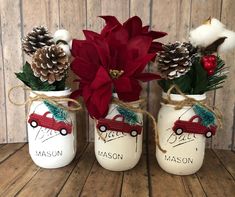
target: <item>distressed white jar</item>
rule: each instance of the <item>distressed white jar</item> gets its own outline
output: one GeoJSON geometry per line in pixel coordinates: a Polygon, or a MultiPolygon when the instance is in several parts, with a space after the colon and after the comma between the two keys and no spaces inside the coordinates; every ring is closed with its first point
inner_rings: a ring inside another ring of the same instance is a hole
{"type": "MultiPolygon", "coordinates": [[[[201,134],[186,133],[186,131],[180,135],[176,135],[172,129],[174,125],[174,122],[180,118],[182,120],[188,120],[195,115],[196,115],[192,107],[186,106],[179,110],[176,110],[174,105],[167,104],[161,103],[161,107],[158,116],[158,122],[159,142],[162,148],[168,152],[162,153],[156,145],[156,157],[159,164],[162,169],[169,173],[179,175],[188,175],[193,174],[198,171],[201,167],[203,163],[205,148],[205,136],[201,134]]],[[[180,101],[185,100],[183,96],[176,94],[170,94],[172,101],[180,101]]],[[[186,95],[199,101],[206,99],[206,94],[200,95],[186,95]]],[[[163,98],[166,98],[166,94],[163,92],[163,98]]]]}
{"type": "MultiPolygon", "coordinates": [[[[141,128],[141,133],[134,137],[129,133],[121,132],[115,132],[117,131],[107,129],[105,132],[101,132],[97,127],[98,121],[96,121],[95,128],[95,134],[94,132],[95,140],[95,155],[97,160],[102,167],[108,170],[115,171],[125,171],[133,168],[138,162],[141,156],[142,151],[143,131],[143,117],[141,113],[137,113],[141,128]]],[[[104,119],[113,119],[116,115],[120,115],[117,109],[117,104],[111,104],[109,110],[108,114],[104,119]]],[[[117,117],[116,121],[121,122],[123,118],[117,117]]],[[[117,96],[115,93],[114,95],[116,98],[117,96]]],[[[137,107],[139,106],[134,106],[137,107]]]]}
{"type": "MultiPolygon", "coordinates": [[[[27,124],[28,130],[28,134],[29,152],[31,157],[35,164],[43,168],[59,168],[68,165],[74,158],[76,154],[77,141],[76,134],[76,117],[75,113],[69,112],[66,121],[56,121],[52,114],[49,111],[46,105],[41,101],[34,101],[31,106],[29,112],[27,124]]],[[[64,97],[68,97],[71,93],[70,89],[62,91],[35,91],[30,93],[30,97],[35,97],[35,93],[38,94],[42,94],[47,96],[64,97]]],[[[68,102],[63,101],[58,103],[65,105],[63,106],[68,106],[68,102]]]]}

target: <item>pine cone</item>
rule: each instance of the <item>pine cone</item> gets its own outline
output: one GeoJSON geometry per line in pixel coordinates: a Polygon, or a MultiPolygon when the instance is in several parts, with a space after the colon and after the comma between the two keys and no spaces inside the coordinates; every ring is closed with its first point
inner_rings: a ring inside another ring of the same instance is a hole
{"type": "Polygon", "coordinates": [[[33,30],[24,37],[22,41],[22,48],[25,52],[25,53],[29,55],[33,55],[36,51],[36,50],[45,46],[50,46],[54,43],[51,36],[50,36],[48,31],[46,27],[40,26],[38,27],[33,28],[33,30]]]}
{"type": "Polygon", "coordinates": [[[192,60],[195,56],[198,50],[189,43],[183,42],[184,43],[178,42],[176,42],[171,44],[163,45],[163,51],[160,52],[157,59],[158,63],[158,69],[161,74],[163,78],[172,79],[174,79],[186,74],[189,71],[192,64],[192,60]]]}
{"type": "Polygon", "coordinates": [[[51,84],[55,82],[55,81],[59,81],[63,79],[66,75],[68,71],[69,65],[69,59],[65,52],[64,53],[63,49],[55,45],[51,45],[53,46],[48,46],[38,49],[33,56],[32,61],[31,67],[36,77],[39,77],[42,82],[48,81],[49,84],[51,84]]]}

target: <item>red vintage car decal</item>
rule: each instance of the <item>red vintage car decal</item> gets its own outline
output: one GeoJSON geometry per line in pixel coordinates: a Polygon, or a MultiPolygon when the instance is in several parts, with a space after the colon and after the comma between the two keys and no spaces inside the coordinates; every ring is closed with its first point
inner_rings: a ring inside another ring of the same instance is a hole
{"type": "Polygon", "coordinates": [[[212,125],[208,127],[205,126],[201,124],[201,120],[200,116],[196,115],[192,117],[191,117],[189,121],[183,120],[178,119],[174,124],[173,128],[172,128],[174,132],[178,135],[180,135],[184,132],[189,133],[203,134],[208,138],[212,137],[212,135],[215,135],[217,127],[216,125],[212,125]],[[193,121],[197,119],[198,119],[198,122],[195,122],[193,121]]]}
{"type": "Polygon", "coordinates": [[[59,131],[61,135],[65,136],[66,135],[71,133],[72,131],[72,125],[63,121],[57,121],[52,117],[47,117],[48,114],[50,114],[50,112],[46,112],[42,115],[41,115],[34,113],[30,114],[28,121],[29,124],[34,128],[38,127],[39,126],[43,127],[57,131],[59,131]]]}
{"type": "Polygon", "coordinates": [[[120,132],[129,133],[132,137],[136,137],[139,134],[141,134],[142,128],[142,126],[135,124],[137,125],[131,125],[127,123],[124,122],[125,117],[119,114],[110,119],[99,119],[96,127],[102,132],[106,132],[107,130],[111,130],[120,132]],[[116,120],[119,118],[122,120],[120,121],[116,120]]]}

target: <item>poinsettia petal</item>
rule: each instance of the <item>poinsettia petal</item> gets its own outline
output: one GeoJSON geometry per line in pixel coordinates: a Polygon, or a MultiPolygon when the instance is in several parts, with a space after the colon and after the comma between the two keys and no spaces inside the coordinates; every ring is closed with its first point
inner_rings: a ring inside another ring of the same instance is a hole
{"type": "Polygon", "coordinates": [[[154,53],[150,53],[152,54],[148,54],[143,57],[138,59],[134,61],[129,61],[126,65],[124,72],[124,75],[127,76],[131,76],[135,74],[136,76],[139,72],[140,74],[151,60],[152,59],[154,58],[156,54],[154,53]]]}
{"type": "MultiPolygon", "coordinates": [[[[96,106],[97,110],[101,117],[105,117],[107,114],[112,97],[112,84],[110,83],[111,84],[106,84],[106,85],[94,91],[92,96],[91,98],[91,102],[96,106]]],[[[96,116],[95,118],[101,118],[96,116]]]]}
{"type": "Polygon", "coordinates": [[[141,81],[145,82],[153,80],[157,80],[161,79],[160,75],[152,73],[140,73],[134,76],[136,80],[137,79],[141,81]]]}
{"type": "Polygon", "coordinates": [[[145,26],[143,26],[142,29],[142,33],[147,33],[149,29],[149,25],[145,26]]]}
{"type": "Polygon", "coordinates": [[[70,98],[75,99],[76,99],[80,96],[82,95],[82,90],[80,89],[73,91],[70,96],[70,98]]]}
{"type": "Polygon", "coordinates": [[[143,34],[151,37],[152,37],[153,40],[156,39],[163,37],[167,35],[167,33],[158,31],[151,31],[147,32],[146,34],[143,34]]]}
{"type": "Polygon", "coordinates": [[[162,46],[163,44],[159,42],[152,42],[151,47],[150,45],[149,53],[158,52],[158,51],[162,51],[162,46]]]}
{"type": "Polygon", "coordinates": [[[83,97],[89,114],[92,118],[100,119],[98,118],[104,118],[107,114],[111,100],[112,96],[112,86],[111,84],[107,84],[107,85],[95,90],[91,89],[90,86],[86,86],[84,89],[83,93],[83,97]]]}
{"type": "Polygon", "coordinates": [[[86,39],[88,40],[92,40],[96,37],[99,37],[101,35],[93,31],[87,30],[83,30],[83,32],[85,36],[86,39]]]}
{"type": "Polygon", "coordinates": [[[141,19],[137,16],[134,16],[130,18],[123,24],[123,26],[128,32],[130,37],[133,37],[141,34],[142,28],[142,23],[141,19]]]}
{"type": "Polygon", "coordinates": [[[106,36],[107,34],[108,33],[112,30],[117,26],[121,26],[120,22],[118,21],[116,17],[112,16],[99,16],[99,17],[104,19],[106,23],[106,24],[102,30],[101,33],[102,36],[106,36]]]}
{"type": "Polygon", "coordinates": [[[151,45],[152,41],[153,40],[149,37],[145,36],[137,36],[133,38],[127,43],[126,50],[122,52],[123,54],[123,59],[125,59],[127,61],[135,61],[137,59],[141,58],[147,54],[151,45]]]}
{"type": "Polygon", "coordinates": [[[118,98],[123,101],[126,102],[130,102],[134,101],[139,100],[139,98],[142,88],[137,80],[132,79],[131,81],[132,89],[130,92],[123,93],[119,92],[118,94],[118,98]]]}
{"type": "Polygon", "coordinates": [[[93,41],[97,51],[99,55],[99,57],[103,66],[106,68],[108,68],[108,67],[110,60],[110,55],[109,46],[108,44],[104,39],[100,38],[99,39],[97,38],[93,41]]]}
{"type": "Polygon", "coordinates": [[[100,88],[105,85],[108,84],[112,83],[112,81],[109,75],[106,70],[102,67],[100,67],[96,74],[95,78],[94,78],[93,82],[92,82],[90,87],[94,90],[100,88]]]}
{"type": "Polygon", "coordinates": [[[79,57],[76,57],[71,64],[71,66],[70,66],[72,71],[82,79],[80,80],[91,81],[94,79],[94,78],[98,69],[98,65],[94,64],[91,63],[86,61],[86,60],[79,57]]]}
{"type": "Polygon", "coordinates": [[[118,79],[114,80],[113,79],[114,88],[116,92],[128,92],[132,91],[132,89],[131,82],[129,77],[119,77],[118,79]]]}

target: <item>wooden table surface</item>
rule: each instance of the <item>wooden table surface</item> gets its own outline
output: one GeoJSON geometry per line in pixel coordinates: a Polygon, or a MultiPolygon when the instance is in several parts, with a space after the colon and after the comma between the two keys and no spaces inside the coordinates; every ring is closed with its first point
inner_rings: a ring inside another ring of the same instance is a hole
{"type": "Polygon", "coordinates": [[[105,170],[97,163],[94,153],[94,146],[92,142],[79,147],[77,156],[71,164],[62,168],[49,170],[40,168],[35,165],[28,154],[28,144],[12,144],[0,145],[0,197],[12,196],[35,197],[49,197],[58,196],[62,197],[79,196],[95,197],[96,196],[105,197],[126,196],[124,197],[166,196],[173,197],[177,196],[181,197],[186,196],[208,196],[231,197],[235,196],[235,153],[230,151],[220,150],[206,150],[205,160],[203,166],[198,173],[190,176],[176,176],[168,174],[162,170],[158,166],[153,150],[148,154],[143,154],[139,163],[134,169],[124,172],[113,172],[105,170]]]}

